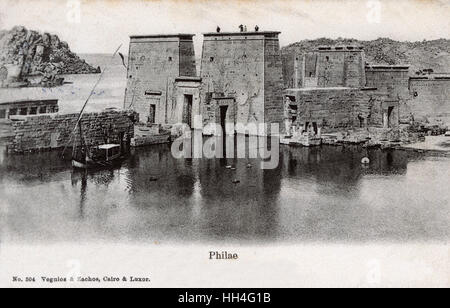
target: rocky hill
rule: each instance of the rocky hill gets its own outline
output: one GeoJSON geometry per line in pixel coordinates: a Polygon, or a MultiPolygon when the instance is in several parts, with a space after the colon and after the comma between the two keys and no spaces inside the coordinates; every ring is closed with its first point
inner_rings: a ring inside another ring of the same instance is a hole
{"type": "Polygon", "coordinates": [[[57,35],[45,33],[44,34],[21,27],[15,27],[9,31],[0,31],[0,66],[8,64],[18,64],[22,66],[22,75],[25,76],[40,74],[50,70],[55,71],[59,74],[75,74],[98,73],[99,69],[93,67],[70,50],[67,43],[59,39],[57,35]]]}
{"type": "Polygon", "coordinates": [[[444,39],[428,41],[414,42],[401,42],[386,38],[381,38],[371,41],[363,41],[352,39],[334,39],[321,38],[321,39],[301,41],[282,48],[283,59],[286,73],[291,69],[285,66],[290,65],[289,59],[296,55],[302,55],[308,52],[314,51],[317,47],[324,45],[362,45],[365,49],[367,62],[373,64],[386,64],[390,65],[407,64],[411,65],[411,74],[413,75],[418,71],[426,69],[431,69],[436,73],[450,73],[450,40],[444,39]]]}

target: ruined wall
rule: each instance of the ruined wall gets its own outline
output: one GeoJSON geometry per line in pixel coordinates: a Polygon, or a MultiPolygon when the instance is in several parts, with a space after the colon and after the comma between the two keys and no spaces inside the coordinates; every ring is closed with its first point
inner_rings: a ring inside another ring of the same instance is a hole
{"type": "Polygon", "coordinates": [[[409,66],[403,66],[395,65],[397,66],[381,65],[368,65],[366,68],[366,86],[376,88],[376,92],[386,96],[386,100],[393,101],[399,101],[399,105],[400,121],[404,123],[409,123],[410,113],[408,107],[408,103],[411,97],[408,87],[409,85],[409,66]]]}
{"type": "Polygon", "coordinates": [[[409,94],[408,88],[409,78],[409,66],[366,66],[366,87],[373,87],[378,89],[378,91],[382,92],[394,97],[408,98],[409,94]]]}
{"type": "Polygon", "coordinates": [[[409,84],[409,89],[411,97],[407,104],[408,111],[414,114],[415,118],[422,117],[432,117],[441,116],[450,117],[450,77],[418,77],[416,78],[411,78],[409,84]]]}
{"type": "Polygon", "coordinates": [[[371,126],[376,127],[383,127],[383,112],[386,108],[386,97],[379,94],[374,91],[362,91],[358,89],[351,88],[341,89],[320,89],[288,90],[284,93],[294,99],[297,107],[295,126],[303,126],[308,122],[315,122],[326,130],[329,129],[347,129],[371,126]]]}
{"type": "Polygon", "coordinates": [[[317,54],[317,67],[318,87],[365,87],[365,59],[364,52],[361,47],[355,47],[347,46],[345,47],[323,47],[318,49],[317,54]]]}
{"type": "MultiPolygon", "coordinates": [[[[13,122],[14,139],[8,149],[9,151],[20,153],[31,151],[56,149],[64,147],[70,142],[72,132],[76,124],[78,114],[68,114],[50,116],[46,115],[36,116],[28,116],[25,121],[13,122]]],[[[109,112],[84,114],[81,123],[85,141],[88,146],[93,146],[108,142],[119,142],[118,138],[120,133],[124,133],[124,136],[131,138],[134,136],[134,123],[137,116],[134,112],[128,111],[117,112],[113,111],[109,112]],[[106,139],[109,135],[110,139],[106,139]]],[[[75,136],[75,142],[79,143],[79,135],[78,130],[75,136]]]]}
{"type": "Polygon", "coordinates": [[[59,111],[58,100],[29,100],[19,101],[8,103],[0,103],[0,120],[5,119],[10,119],[11,117],[18,116],[35,115],[40,114],[55,113],[59,111]]]}
{"type": "Polygon", "coordinates": [[[282,111],[282,86],[283,80],[281,58],[278,39],[278,32],[250,32],[248,33],[216,33],[205,34],[203,48],[201,71],[202,82],[201,97],[203,105],[203,115],[205,125],[209,123],[217,123],[216,110],[219,105],[212,100],[213,94],[225,98],[234,99],[234,105],[229,107],[229,112],[235,112],[234,120],[227,114],[227,122],[242,123],[242,124],[253,123],[265,123],[267,114],[267,122],[272,121],[276,122],[281,121],[282,111]]]}
{"type": "Polygon", "coordinates": [[[131,37],[130,46],[128,70],[128,79],[127,88],[125,96],[125,109],[130,107],[140,115],[140,121],[145,123],[149,120],[151,104],[155,106],[154,123],[161,124],[167,123],[168,119],[167,105],[171,98],[175,78],[181,75],[192,76],[196,76],[194,48],[192,39],[193,35],[173,35],[171,36],[137,36],[131,37]]]}

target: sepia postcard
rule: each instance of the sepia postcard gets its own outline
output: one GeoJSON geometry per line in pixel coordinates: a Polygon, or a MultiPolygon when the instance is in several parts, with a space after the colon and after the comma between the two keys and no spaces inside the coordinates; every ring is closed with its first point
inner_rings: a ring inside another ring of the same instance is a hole
{"type": "Polygon", "coordinates": [[[246,303],[277,304],[276,288],[450,288],[450,1],[444,0],[63,0],[0,0],[0,288],[173,288],[170,302],[203,306],[246,303]],[[218,291],[225,288],[240,289],[238,293],[218,291]]]}

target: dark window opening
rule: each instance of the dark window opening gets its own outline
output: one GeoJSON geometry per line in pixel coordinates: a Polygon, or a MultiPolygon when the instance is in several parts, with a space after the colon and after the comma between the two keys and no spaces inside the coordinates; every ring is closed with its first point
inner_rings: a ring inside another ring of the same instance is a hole
{"type": "Polygon", "coordinates": [[[0,119],[2,119],[6,118],[6,110],[2,110],[4,109],[0,110],[0,119]]]}
{"type": "Polygon", "coordinates": [[[214,61],[214,57],[210,57],[210,62],[213,62],[214,61]]]}
{"type": "Polygon", "coordinates": [[[20,115],[27,115],[28,111],[28,109],[26,108],[21,108],[20,111],[20,115]]]}
{"type": "Polygon", "coordinates": [[[329,63],[330,58],[328,55],[326,58],[327,63],[328,61],[329,63]]]}
{"type": "Polygon", "coordinates": [[[30,110],[30,115],[36,115],[37,113],[38,108],[36,107],[32,107],[30,110]]]}
{"type": "Polygon", "coordinates": [[[55,106],[50,106],[49,108],[48,106],[49,113],[54,113],[58,112],[58,108],[55,106]]]}
{"type": "Polygon", "coordinates": [[[41,106],[39,109],[39,113],[41,114],[45,114],[46,112],[46,108],[47,110],[46,106],[41,106]]]}
{"type": "Polygon", "coordinates": [[[171,58],[170,56],[168,60],[170,61],[168,62],[170,62],[174,61],[173,60],[172,56],[171,58]]]}
{"type": "Polygon", "coordinates": [[[14,109],[10,109],[9,114],[11,116],[17,115],[17,111],[18,111],[15,107],[14,109]]]}
{"type": "Polygon", "coordinates": [[[295,106],[294,104],[290,104],[290,106],[289,106],[291,110],[292,119],[292,123],[295,123],[297,121],[298,113],[298,107],[295,103],[295,106]]]}

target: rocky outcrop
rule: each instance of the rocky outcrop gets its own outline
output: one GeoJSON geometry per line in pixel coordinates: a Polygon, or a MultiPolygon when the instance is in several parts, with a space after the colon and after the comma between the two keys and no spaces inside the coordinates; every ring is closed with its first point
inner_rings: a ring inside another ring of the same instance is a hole
{"type": "Polygon", "coordinates": [[[444,39],[428,41],[426,40],[418,42],[401,42],[386,38],[381,38],[371,41],[362,41],[354,39],[332,39],[323,38],[314,40],[304,40],[287,46],[282,49],[284,71],[289,73],[289,66],[293,65],[291,59],[295,56],[302,56],[307,53],[311,52],[323,45],[359,45],[364,47],[366,55],[366,62],[373,64],[398,65],[408,64],[411,65],[410,73],[413,75],[420,71],[425,72],[446,73],[450,72],[450,40],[444,39]]]}
{"type": "Polygon", "coordinates": [[[11,31],[0,31],[0,66],[17,65],[21,68],[22,77],[33,75],[42,75],[49,74],[49,70],[53,74],[77,74],[100,73],[99,68],[94,68],[70,50],[67,43],[60,40],[58,36],[47,33],[42,34],[22,27],[14,27],[11,31]]]}

